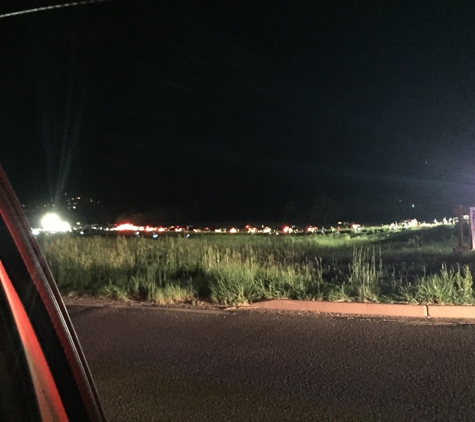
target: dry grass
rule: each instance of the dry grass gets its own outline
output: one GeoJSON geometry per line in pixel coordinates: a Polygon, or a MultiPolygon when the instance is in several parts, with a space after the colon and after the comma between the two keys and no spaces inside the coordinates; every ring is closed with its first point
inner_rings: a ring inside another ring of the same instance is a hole
{"type": "Polygon", "coordinates": [[[99,237],[89,238],[54,236],[38,239],[59,287],[65,293],[86,294],[113,297],[117,299],[138,299],[164,303],[194,300],[199,297],[208,297],[214,302],[231,305],[272,298],[374,301],[427,301],[429,286],[444,291],[444,286],[451,283],[460,294],[444,293],[445,301],[469,303],[473,300],[470,269],[474,261],[472,256],[457,258],[450,252],[455,241],[448,232],[433,239],[428,231],[417,234],[412,233],[392,235],[386,234],[351,236],[217,236],[189,238],[162,238],[158,240],[117,237],[113,239],[99,237]]]}

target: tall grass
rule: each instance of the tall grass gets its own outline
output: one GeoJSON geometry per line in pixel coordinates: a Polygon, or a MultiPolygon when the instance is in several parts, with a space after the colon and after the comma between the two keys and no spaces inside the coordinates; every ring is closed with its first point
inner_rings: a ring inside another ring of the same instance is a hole
{"type": "Polygon", "coordinates": [[[459,265],[455,268],[449,269],[443,264],[440,272],[435,274],[429,275],[425,274],[419,277],[415,284],[406,286],[402,290],[402,295],[407,301],[419,303],[436,304],[473,304],[475,300],[473,293],[473,282],[471,272],[467,265],[462,270],[459,265]]]}
{"type": "Polygon", "coordinates": [[[60,290],[71,293],[109,296],[119,299],[135,299],[167,303],[178,301],[193,301],[199,298],[210,298],[213,302],[230,305],[272,298],[285,298],[315,300],[398,301],[452,303],[473,303],[471,269],[473,257],[460,257],[461,265],[455,261],[450,246],[452,239],[432,240],[423,234],[406,238],[399,236],[393,241],[386,234],[354,238],[339,235],[294,237],[288,236],[214,236],[190,238],[165,237],[158,240],[117,237],[113,238],[45,237],[39,241],[60,290]]]}
{"type": "Polygon", "coordinates": [[[368,253],[361,248],[355,248],[353,254],[353,258],[352,262],[349,266],[349,271],[348,284],[360,301],[378,301],[380,291],[379,284],[382,279],[383,281],[384,274],[381,256],[381,250],[379,257],[378,264],[376,264],[376,257],[373,248],[371,257],[368,257],[368,253]]]}

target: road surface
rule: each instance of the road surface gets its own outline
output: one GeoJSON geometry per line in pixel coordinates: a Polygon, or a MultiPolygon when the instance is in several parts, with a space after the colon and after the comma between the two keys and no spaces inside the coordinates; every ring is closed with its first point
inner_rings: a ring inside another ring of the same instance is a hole
{"type": "Polygon", "coordinates": [[[242,311],[235,312],[223,311],[194,312],[146,307],[90,307],[73,305],[68,308],[95,380],[108,420],[113,421],[421,421],[475,421],[475,325],[455,323],[441,324],[425,321],[343,318],[303,314],[270,313],[242,311]]]}

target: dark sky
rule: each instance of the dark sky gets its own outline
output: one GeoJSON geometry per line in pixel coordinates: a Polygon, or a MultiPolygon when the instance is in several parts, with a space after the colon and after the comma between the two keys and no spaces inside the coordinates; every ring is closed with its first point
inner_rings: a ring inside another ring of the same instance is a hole
{"type": "MultiPolygon", "coordinates": [[[[313,199],[325,194],[345,204],[346,214],[351,218],[352,201],[382,201],[389,198],[414,203],[475,204],[475,1],[269,1],[174,2],[113,0],[103,3],[45,11],[0,19],[1,54],[0,77],[0,161],[22,202],[49,200],[62,191],[97,195],[114,212],[160,208],[195,209],[202,219],[279,219],[290,199],[303,208],[310,206],[313,199]]],[[[16,1],[12,7],[3,6],[3,13],[55,2],[16,1]]]]}

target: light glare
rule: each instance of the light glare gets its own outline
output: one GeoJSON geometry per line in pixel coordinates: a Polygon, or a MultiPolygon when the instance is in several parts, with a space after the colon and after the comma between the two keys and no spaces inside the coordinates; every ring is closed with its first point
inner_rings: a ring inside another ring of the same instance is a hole
{"type": "Polygon", "coordinates": [[[66,232],[71,231],[71,226],[66,222],[61,220],[57,214],[49,213],[51,214],[46,214],[43,218],[41,222],[43,231],[55,233],[56,232],[66,232]]]}

